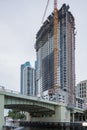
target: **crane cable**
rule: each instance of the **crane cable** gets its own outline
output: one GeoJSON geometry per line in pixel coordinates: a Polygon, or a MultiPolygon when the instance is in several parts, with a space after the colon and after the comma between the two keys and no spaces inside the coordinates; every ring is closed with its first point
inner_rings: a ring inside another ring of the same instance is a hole
{"type": "Polygon", "coordinates": [[[47,10],[49,4],[49,0],[47,0],[46,8],[45,9],[44,14],[42,20],[42,25],[44,21],[44,20],[47,10]]]}

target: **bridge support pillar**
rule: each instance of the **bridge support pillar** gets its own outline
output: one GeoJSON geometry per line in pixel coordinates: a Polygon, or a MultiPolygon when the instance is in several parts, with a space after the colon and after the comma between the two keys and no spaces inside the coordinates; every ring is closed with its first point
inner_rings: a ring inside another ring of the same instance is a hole
{"type": "Polygon", "coordinates": [[[72,113],[72,120],[74,124],[74,115],[76,114],[72,113]]]}
{"type": "Polygon", "coordinates": [[[54,118],[55,116],[55,121],[60,122],[70,122],[70,110],[67,110],[66,106],[56,106],[55,113],[54,118]]]}
{"type": "Polygon", "coordinates": [[[0,130],[2,130],[2,128],[4,124],[4,95],[0,95],[0,130]]]}
{"type": "Polygon", "coordinates": [[[27,121],[31,121],[31,118],[30,113],[26,112],[26,119],[27,121]]]}

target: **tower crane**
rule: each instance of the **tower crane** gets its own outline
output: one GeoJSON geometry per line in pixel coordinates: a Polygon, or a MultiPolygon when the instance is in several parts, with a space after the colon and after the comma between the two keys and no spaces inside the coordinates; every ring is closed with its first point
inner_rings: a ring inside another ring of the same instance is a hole
{"type": "Polygon", "coordinates": [[[49,0],[47,0],[46,8],[45,9],[44,14],[42,19],[42,23],[43,23],[47,10],[49,4],[49,0]]]}
{"type": "Polygon", "coordinates": [[[53,25],[53,36],[54,44],[53,42],[54,50],[54,90],[57,88],[58,84],[57,82],[58,78],[58,13],[57,4],[57,0],[54,0],[54,12],[53,25]]]}

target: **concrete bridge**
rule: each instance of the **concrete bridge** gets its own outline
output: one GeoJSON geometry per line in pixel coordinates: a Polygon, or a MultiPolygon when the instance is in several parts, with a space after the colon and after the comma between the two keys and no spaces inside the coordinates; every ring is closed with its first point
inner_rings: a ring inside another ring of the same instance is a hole
{"type": "Polygon", "coordinates": [[[2,130],[2,126],[4,125],[4,108],[11,109],[15,108],[20,110],[21,111],[25,111],[30,113],[30,121],[43,121],[47,122],[45,121],[54,122],[70,122],[70,110],[67,109],[67,105],[59,103],[46,100],[36,97],[22,95],[19,93],[11,90],[7,90],[3,87],[0,87],[0,130],[2,130]],[[46,115],[45,116],[45,117],[42,116],[46,115]]]}

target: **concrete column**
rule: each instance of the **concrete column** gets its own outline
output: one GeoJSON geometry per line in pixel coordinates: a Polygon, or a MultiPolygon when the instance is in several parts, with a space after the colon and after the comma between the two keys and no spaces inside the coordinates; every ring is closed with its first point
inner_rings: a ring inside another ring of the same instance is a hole
{"type": "Polygon", "coordinates": [[[78,121],[80,121],[79,118],[79,112],[78,115],[78,121]]]}
{"type": "Polygon", "coordinates": [[[30,113],[26,112],[26,119],[27,121],[31,121],[31,118],[30,113]]]}
{"type": "Polygon", "coordinates": [[[70,122],[70,110],[67,110],[66,106],[57,106],[55,110],[55,114],[54,117],[55,115],[55,120],[58,122],[70,122]]]}
{"type": "Polygon", "coordinates": [[[72,113],[72,120],[73,124],[75,120],[74,116],[74,113],[72,113]]]}
{"type": "Polygon", "coordinates": [[[0,95],[0,130],[2,130],[2,126],[4,125],[4,95],[0,95]]]}

